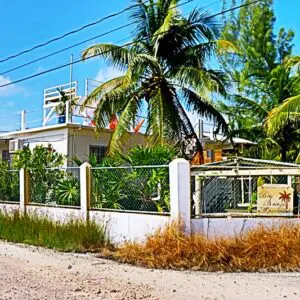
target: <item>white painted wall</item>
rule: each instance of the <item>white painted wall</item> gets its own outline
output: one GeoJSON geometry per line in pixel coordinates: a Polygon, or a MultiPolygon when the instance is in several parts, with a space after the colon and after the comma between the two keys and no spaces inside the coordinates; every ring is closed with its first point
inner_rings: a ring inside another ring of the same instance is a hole
{"type": "Polygon", "coordinates": [[[192,219],[192,232],[202,234],[209,238],[212,238],[220,236],[234,236],[246,231],[254,228],[260,225],[269,226],[277,226],[283,224],[300,224],[300,219],[294,218],[278,218],[270,217],[268,218],[208,218],[192,219]]]}
{"type": "Polygon", "coordinates": [[[94,128],[86,128],[69,128],[68,131],[68,163],[72,165],[72,157],[76,156],[83,162],[88,161],[89,155],[89,146],[92,145],[106,146],[109,144],[111,133],[109,132],[101,132],[97,137],[94,128]]]}
{"type": "MultiPolygon", "coordinates": [[[[1,138],[14,139],[22,140],[25,144],[29,144],[30,149],[32,149],[38,145],[42,145],[46,147],[51,144],[56,151],[64,155],[68,154],[67,150],[68,150],[67,144],[68,134],[68,130],[66,126],[57,127],[56,125],[52,127],[48,127],[22,131],[6,134],[1,138]]],[[[6,148],[8,150],[8,143],[6,148]]]]}
{"type": "MultiPolygon", "coordinates": [[[[149,234],[154,233],[157,229],[162,228],[168,224],[171,218],[167,216],[154,215],[146,214],[104,211],[93,210],[89,212],[90,219],[101,225],[106,225],[108,234],[112,242],[118,244],[127,241],[139,241],[143,242],[149,234]]],[[[44,205],[27,205],[25,211],[29,214],[41,217],[46,217],[59,222],[64,223],[73,220],[79,219],[84,220],[85,217],[80,209],[61,207],[52,207],[44,205]]],[[[0,203],[0,211],[10,214],[19,210],[19,205],[17,204],[0,203]]]]}
{"type": "Polygon", "coordinates": [[[19,211],[20,207],[19,203],[14,203],[16,204],[10,203],[6,203],[0,202],[0,212],[4,213],[13,214],[14,212],[19,211]]]}
{"type": "Polygon", "coordinates": [[[82,218],[80,209],[73,208],[59,207],[53,207],[41,205],[42,206],[36,205],[30,205],[26,206],[26,213],[36,215],[40,217],[46,217],[55,221],[62,222],[60,223],[65,223],[71,220],[81,219],[82,218]]]}
{"type": "MultiPolygon", "coordinates": [[[[83,162],[88,161],[89,155],[89,146],[92,145],[104,146],[108,146],[111,138],[112,132],[111,130],[105,129],[98,133],[96,133],[94,128],[90,127],[91,128],[83,127],[69,127],[68,130],[68,163],[70,164],[72,163],[72,159],[75,155],[83,162]]],[[[125,142],[123,146],[125,151],[137,144],[142,145],[146,144],[146,139],[144,135],[138,133],[136,134],[131,134],[129,139],[125,142]]]]}
{"type": "Polygon", "coordinates": [[[90,213],[90,219],[94,221],[99,224],[106,224],[109,236],[114,243],[121,243],[127,241],[138,241],[142,242],[145,241],[146,237],[157,230],[166,226],[170,222],[170,218],[171,217],[167,216],[148,214],[117,212],[99,211],[92,210],[90,213]]]}
{"type": "MultiPolygon", "coordinates": [[[[135,213],[92,210],[89,213],[90,219],[101,225],[106,225],[108,234],[112,242],[118,244],[128,241],[135,241],[144,242],[147,236],[168,225],[171,219],[169,216],[135,213]]],[[[233,236],[254,228],[260,225],[268,226],[284,224],[300,224],[300,219],[293,218],[206,218],[201,219],[192,219],[191,224],[192,233],[202,234],[208,238],[212,238],[220,236],[233,236]]],[[[27,213],[43,217],[47,217],[55,221],[66,222],[76,219],[80,219],[84,220],[85,217],[80,209],[61,207],[53,207],[40,205],[30,205],[26,207],[27,213]]],[[[0,211],[11,214],[19,210],[19,204],[4,203],[0,203],[0,211]]]]}
{"type": "Polygon", "coordinates": [[[18,138],[29,144],[30,149],[34,148],[38,145],[42,145],[46,147],[50,144],[51,144],[56,151],[61,154],[66,155],[68,154],[67,150],[67,140],[68,136],[67,134],[68,132],[66,128],[61,128],[63,129],[56,129],[52,131],[39,132],[23,135],[19,137],[18,138]]]}

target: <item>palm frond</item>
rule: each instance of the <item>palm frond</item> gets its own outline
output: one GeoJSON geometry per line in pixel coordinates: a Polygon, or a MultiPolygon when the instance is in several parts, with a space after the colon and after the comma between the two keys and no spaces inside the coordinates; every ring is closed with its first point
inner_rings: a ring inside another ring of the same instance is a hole
{"type": "Polygon", "coordinates": [[[101,84],[90,93],[87,98],[83,102],[81,110],[83,110],[85,105],[86,106],[92,104],[94,101],[100,99],[102,95],[111,91],[115,89],[124,85],[124,76],[120,76],[107,81],[101,84]]]}
{"type": "Polygon", "coordinates": [[[84,59],[95,56],[103,57],[109,65],[123,71],[127,69],[128,65],[128,64],[131,60],[136,54],[132,47],[131,49],[116,45],[110,44],[97,44],[86,49],[82,54],[82,58],[84,59]]]}
{"type": "Polygon", "coordinates": [[[225,95],[228,84],[227,85],[228,79],[226,74],[221,71],[214,70],[196,67],[190,67],[180,66],[182,67],[171,69],[170,72],[170,76],[175,79],[179,81],[180,85],[191,87],[201,94],[213,93],[216,92],[225,95]]]}
{"type": "Polygon", "coordinates": [[[164,38],[165,35],[169,34],[169,33],[171,29],[176,23],[178,14],[176,8],[175,9],[176,3],[179,1],[175,0],[171,0],[169,4],[169,9],[168,7],[167,13],[163,20],[163,22],[159,28],[156,31],[152,37],[152,41],[154,45],[154,49],[155,57],[157,54],[160,40],[164,38]]]}
{"type": "Polygon", "coordinates": [[[195,8],[189,15],[187,19],[188,28],[190,28],[194,33],[197,43],[199,43],[216,40],[216,38],[218,38],[220,30],[220,26],[218,22],[217,22],[215,18],[212,18],[211,14],[207,11],[197,8],[195,8]]]}
{"type": "Polygon", "coordinates": [[[279,106],[275,108],[269,113],[266,121],[266,125],[268,134],[273,135],[281,129],[290,122],[299,122],[300,120],[300,95],[296,95],[298,96],[295,96],[285,100],[282,105],[279,106]]]}
{"type": "Polygon", "coordinates": [[[131,97],[132,97],[140,91],[137,88],[136,83],[132,83],[132,85],[117,88],[107,93],[102,96],[96,109],[94,113],[95,115],[95,121],[98,128],[105,128],[108,124],[112,115],[121,113],[131,97]]]}
{"type": "Polygon", "coordinates": [[[300,56],[295,56],[290,58],[285,62],[285,66],[289,68],[292,67],[300,67],[300,56]]]}
{"type": "Polygon", "coordinates": [[[263,118],[267,116],[268,110],[264,106],[249,98],[241,95],[234,95],[233,98],[235,102],[241,106],[250,110],[259,116],[260,116],[263,118]]]}
{"type": "Polygon", "coordinates": [[[181,87],[183,98],[185,99],[187,106],[187,108],[192,110],[200,115],[205,117],[206,118],[213,120],[217,127],[216,133],[221,132],[227,135],[229,130],[228,125],[221,113],[216,109],[212,103],[208,102],[195,92],[189,89],[182,87],[181,87]]]}
{"type": "Polygon", "coordinates": [[[129,99],[128,100],[126,105],[124,109],[120,115],[118,123],[116,128],[112,135],[109,146],[109,154],[115,153],[116,152],[121,151],[123,144],[124,146],[124,142],[126,139],[126,134],[128,138],[131,127],[132,122],[137,114],[140,108],[141,101],[137,94],[135,95],[129,99]]]}
{"type": "Polygon", "coordinates": [[[229,41],[221,39],[220,39],[216,41],[217,51],[218,54],[221,55],[219,54],[231,53],[238,54],[239,52],[237,48],[234,44],[229,41]]]}

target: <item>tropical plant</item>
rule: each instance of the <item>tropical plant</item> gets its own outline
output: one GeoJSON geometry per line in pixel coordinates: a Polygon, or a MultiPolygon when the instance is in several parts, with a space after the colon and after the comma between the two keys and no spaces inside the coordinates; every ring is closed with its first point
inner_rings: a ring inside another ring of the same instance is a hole
{"type": "Polygon", "coordinates": [[[285,128],[288,127],[288,128],[294,125],[295,129],[298,129],[298,134],[300,133],[298,128],[300,128],[300,74],[299,69],[300,57],[295,56],[288,59],[284,64],[285,68],[290,71],[294,75],[288,77],[290,85],[286,87],[288,89],[292,92],[287,93],[289,97],[283,101],[280,105],[274,108],[269,112],[266,123],[267,132],[270,136],[274,136],[285,128]]]}
{"type": "Polygon", "coordinates": [[[10,169],[10,166],[8,162],[4,161],[0,161],[0,201],[19,201],[19,173],[16,171],[10,169]]]}
{"type": "Polygon", "coordinates": [[[68,100],[70,103],[71,113],[77,104],[78,98],[69,99],[71,98],[67,96],[65,92],[59,89],[58,90],[58,91],[60,95],[60,100],[59,104],[55,107],[55,112],[60,116],[66,116],[66,107],[68,100]]]}
{"type": "MultiPolygon", "coordinates": [[[[94,167],[93,171],[92,206],[96,208],[126,209],[133,210],[169,211],[170,200],[169,193],[169,186],[168,163],[173,160],[178,153],[177,149],[164,145],[158,145],[154,147],[145,146],[147,147],[138,146],[134,147],[126,154],[117,152],[112,156],[106,158],[99,164],[94,156],[89,157],[90,164],[94,167]],[[160,166],[165,164],[166,167],[160,166]]],[[[82,163],[77,157],[73,160],[79,165],[82,163]]]]}
{"type": "Polygon", "coordinates": [[[84,103],[86,105],[101,98],[95,112],[95,121],[98,128],[106,127],[113,114],[119,115],[119,122],[112,136],[110,144],[110,154],[120,149],[123,140],[141,110],[147,110],[147,128],[146,133],[151,136],[151,142],[155,144],[176,143],[181,146],[181,155],[191,158],[197,151],[201,150],[201,145],[186,112],[185,108],[203,116],[214,119],[218,126],[218,130],[227,131],[227,124],[211,100],[214,93],[225,93],[226,82],[224,73],[218,70],[210,69],[207,65],[208,58],[215,54],[218,45],[224,45],[228,48],[228,43],[217,42],[218,36],[218,27],[214,18],[208,13],[200,9],[195,9],[185,18],[176,7],[180,0],[150,1],[146,4],[140,0],[136,0],[137,5],[131,9],[130,17],[135,23],[133,42],[129,45],[121,46],[110,44],[100,44],[90,47],[83,52],[83,59],[94,56],[98,56],[104,58],[108,64],[124,72],[124,75],[110,80],[100,85],[89,95],[84,103]],[[191,147],[191,151],[186,150],[191,147]]]}
{"type": "MultiPolygon", "coordinates": [[[[222,66],[236,84],[236,94],[230,97],[231,102],[222,105],[222,111],[229,115],[231,134],[257,142],[257,145],[252,147],[248,153],[249,155],[269,159],[280,159],[284,161],[295,161],[299,151],[299,136],[297,112],[295,106],[300,93],[300,82],[298,65],[299,57],[291,57],[292,53],[294,32],[290,30],[280,29],[277,36],[274,29],[275,17],[272,8],[273,0],[265,0],[242,8],[237,14],[233,13],[225,20],[225,26],[222,34],[222,38],[234,43],[238,50],[236,53],[223,53],[222,58],[222,66]]],[[[246,0],[246,4],[251,2],[246,0]]],[[[235,1],[231,1],[233,6],[235,1]]]]}
{"type": "Polygon", "coordinates": [[[54,200],[55,198],[57,204],[62,205],[80,206],[80,184],[79,180],[72,175],[68,173],[65,177],[57,182],[54,188],[54,200]]]}
{"type": "Polygon", "coordinates": [[[53,202],[54,198],[53,196],[57,181],[64,178],[64,172],[56,168],[62,167],[65,157],[54,150],[52,146],[45,147],[41,145],[37,145],[32,151],[28,145],[21,150],[17,151],[14,157],[12,164],[14,168],[19,169],[23,168],[27,170],[30,174],[30,189],[31,193],[30,200],[37,203],[53,202]]]}

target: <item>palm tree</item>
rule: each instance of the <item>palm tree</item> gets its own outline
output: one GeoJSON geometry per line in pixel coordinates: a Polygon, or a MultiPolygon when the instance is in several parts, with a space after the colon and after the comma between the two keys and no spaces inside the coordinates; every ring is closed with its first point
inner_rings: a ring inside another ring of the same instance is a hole
{"type": "Polygon", "coordinates": [[[293,57],[284,62],[274,68],[270,73],[268,81],[268,96],[263,100],[259,102],[240,95],[234,95],[234,107],[228,106],[221,104],[221,110],[228,113],[234,117],[233,128],[230,130],[231,134],[239,135],[240,137],[249,138],[258,142],[256,149],[261,153],[266,154],[266,158],[270,158],[276,152],[280,151],[280,159],[284,161],[289,160],[294,161],[300,150],[300,142],[299,144],[300,134],[299,126],[300,120],[300,81],[298,65],[299,67],[300,57],[293,57]]]}
{"type": "Polygon", "coordinates": [[[300,57],[292,57],[282,64],[278,72],[276,73],[277,77],[271,84],[277,87],[277,92],[279,100],[276,106],[269,111],[266,118],[265,124],[268,136],[273,137],[281,137],[282,159],[286,161],[286,154],[293,144],[294,152],[293,158],[299,156],[300,152],[300,125],[300,84],[299,67],[300,57]]]}
{"type": "Polygon", "coordinates": [[[133,122],[141,110],[147,110],[147,132],[154,144],[175,143],[181,146],[182,155],[187,155],[187,148],[192,147],[189,158],[201,149],[201,145],[186,112],[185,108],[206,117],[214,119],[220,131],[226,132],[227,128],[226,122],[210,100],[212,93],[225,93],[225,75],[221,72],[206,67],[207,59],[214,55],[217,48],[218,26],[208,13],[195,8],[186,18],[176,8],[180,0],[159,0],[155,2],[151,0],[146,4],[140,0],[136,0],[138,5],[131,10],[130,17],[135,23],[133,43],[124,47],[111,44],[98,44],[85,50],[83,54],[83,59],[96,55],[105,59],[108,64],[125,72],[125,75],[110,80],[100,85],[89,95],[84,103],[86,105],[93,101],[99,101],[95,114],[95,121],[98,128],[106,127],[113,113],[119,116],[119,122],[112,136],[110,144],[110,152],[118,150],[126,133],[130,131],[133,122]]]}
{"type": "Polygon", "coordinates": [[[300,56],[296,56],[289,59],[285,64],[285,68],[289,70],[294,70],[294,73],[292,77],[289,77],[290,81],[289,89],[291,92],[288,98],[283,101],[280,105],[274,108],[269,112],[266,123],[268,131],[268,134],[273,135],[279,131],[286,126],[292,123],[297,123],[299,126],[300,118],[300,80],[299,76],[300,56]]]}

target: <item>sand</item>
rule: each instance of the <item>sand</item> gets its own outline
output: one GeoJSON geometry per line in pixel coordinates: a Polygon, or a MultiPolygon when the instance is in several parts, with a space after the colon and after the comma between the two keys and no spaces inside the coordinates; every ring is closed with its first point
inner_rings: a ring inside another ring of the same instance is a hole
{"type": "Polygon", "coordinates": [[[0,299],[32,300],[37,299],[139,299],[232,299],[249,299],[253,300],[260,299],[268,300],[283,299],[300,299],[300,273],[208,273],[193,271],[153,270],[121,264],[108,260],[101,259],[92,254],[59,253],[55,251],[29,246],[19,245],[0,241],[0,299]]]}

